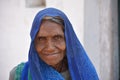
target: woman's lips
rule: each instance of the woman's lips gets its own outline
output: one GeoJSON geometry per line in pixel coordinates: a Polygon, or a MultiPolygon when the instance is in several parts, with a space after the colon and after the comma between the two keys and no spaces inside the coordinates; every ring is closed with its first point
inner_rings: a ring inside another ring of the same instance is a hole
{"type": "Polygon", "coordinates": [[[53,57],[58,55],[58,53],[49,53],[47,54],[43,54],[44,56],[49,57],[53,57]]]}
{"type": "Polygon", "coordinates": [[[51,53],[47,54],[43,54],[47,56],[52,55],[59,54],[57,53],[51,53]]]}

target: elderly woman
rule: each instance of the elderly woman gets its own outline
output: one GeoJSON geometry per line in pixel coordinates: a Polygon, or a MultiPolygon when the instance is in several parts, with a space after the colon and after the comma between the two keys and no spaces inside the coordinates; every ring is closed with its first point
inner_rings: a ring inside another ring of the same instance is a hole
{"type": "Polygon", "coordinates": [[[96,72],[94,67],[88,57],[82,46],[79,41],[76,35],[70,22],[65,14],[59,10],[52,8],[47,8],[37,13],[35,18],[33,22],[33,23],[30,35],[31,35],[31,43],[30,47],[28,60],[26,63],[22,63],[17,66],[11,71],[10,80],[99,80],[96,72]]]}

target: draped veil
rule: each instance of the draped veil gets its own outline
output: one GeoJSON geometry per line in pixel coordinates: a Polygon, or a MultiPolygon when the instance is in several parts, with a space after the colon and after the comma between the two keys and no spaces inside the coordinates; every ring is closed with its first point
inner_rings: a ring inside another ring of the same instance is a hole
{"type": "Polygon", "coordinates": [[[64,32],[66,43],[66,53],[68,62],[68,66],[71,78],[73,79],[71,80],[99,80],[98,77],[98,76],[94,67],[87,55],[85,51],[77,37],[73,29],[72,25],[66,15],[61,11],[57,9],[53,8],[46,8],[46,9],[39,11],[35,17],[33,22],[30,35],[31,37],[31,43],[29,52],[28,61],[25,65],[23,70],[21,80],[28,80],[28,74],[29,70],[32,78],[32,80],[64,80],[60,73],[59,73],[51,67],[42,61],[39,57],[35,49],[34,44],[34,40],[37,33],[40,27],[42,18],[45,16],[60,16],[64,21],[64,27],[65,31],[64,32]]]}

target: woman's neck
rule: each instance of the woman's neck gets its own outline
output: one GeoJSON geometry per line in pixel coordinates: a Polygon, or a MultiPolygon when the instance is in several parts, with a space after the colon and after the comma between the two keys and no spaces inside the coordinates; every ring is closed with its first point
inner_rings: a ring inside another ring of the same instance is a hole
{"type": "Polygon", "coordinates": [[[68,71],[68,67],[67,58],[65,56],[62,61],[61,61],[57,64],[54,66],[53,67],[54,69],[61,73],[62,72],[66,71],[67,69],[68,71]]]}

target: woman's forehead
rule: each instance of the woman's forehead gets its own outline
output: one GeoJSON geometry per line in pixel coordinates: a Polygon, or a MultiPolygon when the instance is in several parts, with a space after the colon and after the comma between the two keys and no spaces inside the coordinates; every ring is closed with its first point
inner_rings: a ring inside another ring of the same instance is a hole
{"type": "Polygon", "coordinates": [[[38,35],[55,35],[59,34],[63,35],[64,34],[63,29],[62,27],[64,27],[56,23],[48,21],[44,21],[41,25],[39,31],[38,30],[38,35]]]}

